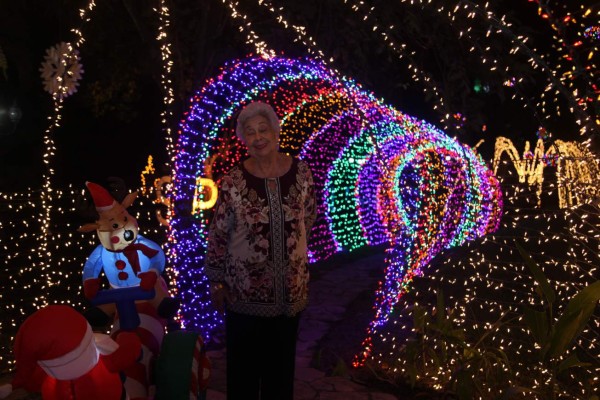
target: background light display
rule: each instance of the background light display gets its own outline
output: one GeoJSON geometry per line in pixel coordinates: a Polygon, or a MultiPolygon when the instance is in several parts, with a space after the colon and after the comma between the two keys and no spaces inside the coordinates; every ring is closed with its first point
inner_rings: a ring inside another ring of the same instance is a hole
{"type": "MultiPolygon", "coordinates": [[[[176,170],[157,188],[150,188],[134,209],[145,236],[164,239],[165,229],[171,229],[165,248],[169,256],[170,288],[184,299],[183,321],[187,327],[202,331],[207,340],[221,321],[208,304],[208,289],[202,272],[206,227],[211,211],[197,208],[202,179],[217,179],[246,154],[234,134],[235,116],[244,103],[258,98],[272,103],[283,120],[282,150],[306,160],[312,168],[318,193],[317,216],[309,249],[311,262],[324,259],[339,251],[350,251],[367,245],[388,244],[385,272],[374,302],[373,319],[355,366],[369,361],[393,378],[406,376],[412,367],[403,348],[415,332],[408,320],[414,307],[424,305],[434,312],[440,309],[434,296],[443,292],[458,327],[473,337],[491,331],[500,315],[518,316],[524,305],[539,306],[528,271],[515,251],[513,237],[521,236],[559,292],[558,312],[578,289],[597,279],[598,251],[598,163],[582,144],[550,139],[546,124],[555,116],[572,115],[582,135],[588,136],[599,127],[597,72],[598,10],[577,4],[568,12],[566,3],[552,10],[548,2],[534,0],[539,18],[555,32],[552,54],[542,53],[493,6],[468,1],[442,2],[400,0],[403,10],[435,13],[452,25],[460,46],[468,50],[483,69],[502,77],[512,99],[535,115],[541,125],[534,148],[499,137],[492,169],[473,152],[432,126],[394,110],[333,69],[337,60],[333,51],[319,49],[317,42],[321,37],[289,9],[269,0],[245,3],[223,0],[253,51],[264,56],[232,62],[194,95],[177,138],[173,134],[171,50],[167,34],[171,16],[164,0],[154,10],[159,19],[157,39],[163,62],[160,83],[164,90],[162,120],[169,166],[176,170]],[[256,10],[266,10],[278,24],[288,29],[317,61],[276,58],[256,10]],[[507,59],[525,58],[532,71],[542,71],[542,87],[530,94],[523,70],[509,68],[507,59]],[[498,184],[492,173],[504,177],[502,201],[498,184]],[[510,48],[499,51],[492,41],[507,41],[510,48]],[[164,227],[152,230],[157,215],[161,217],[164,227]],[[450,249],[467,243],[455,253],[450,249]],[[162,203],[161,211],[152,203],[162,203]]],[[[0,221],[1,284],[0,371],[9,370],[13,359],[7,355],[16,329],[24,317],[48,302],[67,303],[81,308],[80,266],[96,243],[95,236],[75,234],[78,224],[70,217],[82,208],[83,187],[56,189],[54,181],[56,147],[53,135],[62,128],[63,101],[55,101],[45,136],[43,189],[22,193],[0,193],[0,210],[7,218],[0,221]]],[[[384,3],[347,0],[338,3],[354,13],[405,70],[406,78],[421,89],[439,115],[438,123],[448,132],[466,130],[471,118],[465,110],[448,101],[440,83],[420,56],[424,49],[401,37],[404,31],[390,21],[384,3]]],[[[523,384],[541,390],[554,384],[546,365],[536,361],[529,331],[518,325],[509,325],[489,335],[489,347],[509,353],[515,375],[529,377],[525,381],[509,380],[508,384],[523,384]]],[[[445,390],[461,360],[459,352],[450,355],[448,367],[418,376],[422,385],[445,390]]],[[[597,317],[565,358],[581,351],[598,360],[598,325],[597,317]]],[[[589,397],[591,387],[598,388],[598,367],[590,379],[570,376],[577,390],[561,390],[560,395],[577,399],[589,397]]],[[[92,1],[79,11],[82,26],[90,21],[96,3],[92,1]]],[[[473,81],[476,94],[493,92],[484,76],[473,81]]],[[[84,47],[83,31],[75,28],[74,50],[84,47]]],[[[490,397],[501,387],[484,386],[490,397]]],[[[567,129],[557,133],[572,137],[575,130],[567,129]]],[[[506,364],[493,365],[504,371],[506,364]]],[[[489,134],[484,124],[480,133],[489,134]]]]}

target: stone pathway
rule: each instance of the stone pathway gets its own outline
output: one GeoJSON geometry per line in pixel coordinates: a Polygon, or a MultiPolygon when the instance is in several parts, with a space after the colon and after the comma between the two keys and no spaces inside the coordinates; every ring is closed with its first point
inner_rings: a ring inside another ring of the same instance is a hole
{"type": "MultiPolygon", "coordinates": [[[[353,381],[351,376],[326,376],[325,372],[312,367],[313,357],[319,346],[319,342],[330,330],[333,325],[345,317],[348,305],[361,293],[368,290],[374,293],[378,279],[383,278],[384,254],[378,254],[357,258],[350,254],[337,258],[334,265],[323,266],[322,270],[312,270],[309,288],[310,298],[309,305],[302,315],[297,348],[295,393],[294,400],[398,400],[395,395],[379,392],[353,381]]],[[[226,400],[225,361],[225,349],[208,351],[213,366],[211,379],[206,400],[226,400]]]]}

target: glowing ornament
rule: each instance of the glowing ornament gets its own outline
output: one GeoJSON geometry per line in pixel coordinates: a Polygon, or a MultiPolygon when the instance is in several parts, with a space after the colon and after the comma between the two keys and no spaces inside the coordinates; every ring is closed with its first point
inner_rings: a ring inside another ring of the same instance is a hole
{"type": "Polygon", "coordinates": [[[62,42],[55,46],[47,49],[43,64],[40,68],[41,76],[44,81],[44,89],[54,97],[62,99],[69,96],[77,91],[78,82],[81,78],[84,71],[80,62],[79,52],[68,43],[62,42]]]}
{"type": "Polygon", "coordinates": [[[584,32],[584,37],[596,40],[600,40],[600,26],[589,26],[591,27],[586,28],[584,32]]]}
{"type": "Polygon", "coordinates": [[[146,175],[150,175],[155,173],[155,169],[153,163],[153,158],[150,154],[147,161],[147,164],[144,169],[141,173],[140,175],[141,179],[141,184],[142,192],[145,194],[147,190],[146,185],[146,175]]]}
{"type": "Polygon", "coordinates": [[[546,167],[556,167],[558,163],[559,155],[557,154],[553,154],[551,155],[546,155],[543,157],[543,161],[546,167]]]}
{"type": "Polygon", "coordinates": [[[214,206],[217,200],[218,195],[218,191],[217,187],[215,183],[212,179],[207,178],[199,177],[197,183],[196,192],[194,196],[193,209],[192,213],[195,214],[200,210],[210,209],[214,206]]]}
{"type": "Polygon", "coordinates": [[[453,114],[454,121],[456,121],[455,124],[457,128],[461,128],[463,127],[465,122],[466,122],[466,117],[462,115],[464,114],[458,113],[453,114]]]}
{"type": "Polygon", "coordinates": [[[536,135],[540,140],[545,141],[551,137],[551,134],[543,127],[539,127],[539,128],[536,133],[536,135]]]}

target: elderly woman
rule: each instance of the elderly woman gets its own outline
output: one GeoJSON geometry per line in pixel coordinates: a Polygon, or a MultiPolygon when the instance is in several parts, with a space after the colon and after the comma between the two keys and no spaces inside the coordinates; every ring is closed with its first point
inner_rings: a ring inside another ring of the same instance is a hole
{"type": "Polygon", "coordinates": [[[227,399],[264,399],[284,400],[293,398],[293,390],[296,342],[300,312],[306,307],[308,290],[307,247],[308,235],[315,218],[314,188],[311,173],[306,163],[279,152],[280,122],[273,109],[265,103],[255,102],[244,107],[237,120],[236,133],[247,148],[249,157],[233,168],[221,179],[219,197],[209,231],[206,270],[210,283],[211,298],[218,311],[225,312],[227,355],[227,399]]]}

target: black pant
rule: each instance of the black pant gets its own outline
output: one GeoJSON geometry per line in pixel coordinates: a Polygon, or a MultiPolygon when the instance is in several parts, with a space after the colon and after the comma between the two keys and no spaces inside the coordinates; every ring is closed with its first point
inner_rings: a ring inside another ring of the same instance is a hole
{"type": "Polygon", "coordinates": [[[282,316],[272,317],[260,317],[241,314],[228,311],[226,315],[227,376],[227,400],[292,400],[294,379],[296,344],[300,314],[293,317],[282,316]]]}

